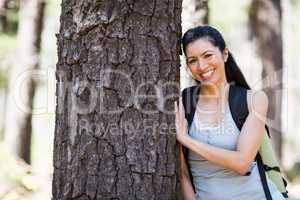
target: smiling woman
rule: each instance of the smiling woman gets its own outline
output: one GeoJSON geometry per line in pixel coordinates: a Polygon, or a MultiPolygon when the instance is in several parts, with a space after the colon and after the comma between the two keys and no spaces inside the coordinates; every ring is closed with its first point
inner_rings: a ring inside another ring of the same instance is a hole
{"type": "Polygon", "coordinates": [[[189,30],[184,35],[182,41],[183,48],[186,58],[187,66],[198,85],[184,90],[184,98],[191,99],[191,105],[184,105],[181,99],[179,105],[175,104],[175,119],[177,138],[186,151],[181,148],[181,182],[184,199],[191,200],[218,200],[223,199],[238,200],[242,199],[251,200],[262,200],[266,198],[270,200],[280,200],[284,199],[274,183],[267,177],[262,186],[260,176],[263,170],[255,159],[263,140],[268,106],[268,99],[264,91],[252,91],[226,45],[222,36],[215,28],[208,26],[200,26],[189,30]],[[184,107],[192,108],[195,100],[195,111],[185,111],[184,107]],[[247,114],[243,114],[246,109],[247,114]]]}
{"type": "Polygon", "coordinates": [[[225,81],[226,79],[224,71],[225,70],[224,65],[228,57],[228,50],[226,47],[223,52],[223,53],[216,47],[211,44],[208,40],[196,40],[187,47],[186,52],[188,56],[187,59],[187,65],[195,79],[202,82],[207,84],[209,83],[213,84],[217,84],[225,81]]]}

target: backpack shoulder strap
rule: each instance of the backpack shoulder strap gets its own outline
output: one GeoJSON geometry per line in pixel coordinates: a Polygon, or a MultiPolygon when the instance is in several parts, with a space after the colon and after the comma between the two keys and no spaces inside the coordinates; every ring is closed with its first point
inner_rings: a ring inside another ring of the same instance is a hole
{"type": "Polygon", "coordinates": [[[190,127],[192,123],[196,107],[198,99],[198,96],[200,92],[200,86],[198,85],[190,87],[184,89],[182,92],[182,101],[184,106],[185,112],[185,116],[188,122],[188,127],[190,127]]]}
{"type": "Polygon", "coordinates": [[[230,109],[233,119],[239,130],[241,130],[244,123],[249,113],[247,101],[247,90],[248,89],[233,85],[230,85],[229,94],[229,105],[230,109]]]}
{"type": "MultiPolygon", "coordinates": [[[[247,96],[247,90],[248,89],[233,85],[230,85],[229,96],[229,104],[231,113],[234,121],[240,131],[241,131],[243,125],[249,113],[248,107],[247,96]]],[[[265,195],[267,200],[272,200],[272,197],[267,183],[266,174],[264,168],[264,164],[262,159],[259,153],[257,153],[256,158],[258,168],[263,188],[265,195]]]]}
{"type": "MultiPolygon", "coordinates": [[[[197,103],[198,99],[198,96],[200,92],[200,86],[198,85],[190,87],[184,89],[182,92],[182,100],[185,111],[185,118],[187,119],[188,125],[188,131],[191,126],[193,119],[197,103]]],[[[183,153],[185,158],[188,171],[192,186],[195,192],[195,187],[192,176],[191,169],[189,162],[187,162],[188,158],[188,152],[189,152],[187,148],[183,146],[183,153]]]]}
{"type": "MultiPolygon", "coordinates": [[[[239,130],[241,130],[244,123],[249,113],[247,99],[247,89],[239,86],[234,85],[230,85],[229,96],[229,105],[230,109],[233,119],[239,130]]],[[[193,87],[185,88],[182,92],[182,99],[185,110],[185,116],[188,122],[188,129],[191,126],[193,119],[198,99],[198,96],[200,92],[200,86],[198,85],[193,87]]],[[[261,153],[257,153],[256,159],[263,188],[267,200],[272,200],[272,198],[268,186],[266,176],[265,166],[262,158],[260,154],[261,153]]],[[[191,174],[190,168],[188,165],[188,169],[192,184],[192,185],[195,190],[191,174]]],[[[183,148],[185,157],[187,160],[188,152],[185,147],[183,148]]],[[[268,128],[266,124],[266,132],[269,134],[268,128]]]]}

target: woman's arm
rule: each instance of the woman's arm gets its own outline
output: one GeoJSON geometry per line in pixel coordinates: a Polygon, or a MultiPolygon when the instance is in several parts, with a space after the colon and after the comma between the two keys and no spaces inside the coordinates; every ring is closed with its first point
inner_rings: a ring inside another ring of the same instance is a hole
{"type": "Polygon", "coordinates": [[[209,161],[215,164],[232,170],[237,172],[242,175],[246,173],[250,165],[253,161],[257,153],[262,141],[263,137],[267,111],[268,105],[268,101],[267,97],[264,92],[260,91],[253,94],[249,102],[251,106],[249,114],[243,126],[239,137],[236,151],[233,151],[220,148],[200,142],[188,136],[187,131],[182,131],[185,129],[179,126],[185,123],[179,123],[179,121],[184,115],[184,109],[181,101],[178,108],[176,107],[175,109],[178,126],[177,133],[177,140],[182,144],[191,150],[200,155],[209,161]]]}
{"type": "Polygon", "coordinates": [[[196,200],[195,193],[191,183],[189,175],[188,170],[184,156],[183,152],[182,145],[180,145],[180,178],[182,194],[183,200],[196,200]]]}

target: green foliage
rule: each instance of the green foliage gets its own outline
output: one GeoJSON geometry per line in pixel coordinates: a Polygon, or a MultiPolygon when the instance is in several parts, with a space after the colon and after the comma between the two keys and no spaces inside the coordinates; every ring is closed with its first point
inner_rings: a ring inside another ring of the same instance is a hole
{"type": "Polygon", "coordinates": [[[7,9],[7,17],[6,15],[7,19],[7,29],[5,33],[5,34],[12,35],[16,35],[17,33],[18,25],[18,21],[19,3],[21,1],[13,0],[9,0],[8,2],[7,9]]]}
{"type": "Polygon", "coordinates": [[[15,49],[17,44],[16,36],[12,34],[8,34],[0,33],[0,57],[2,60],[4,56],[3,55],[7,52],[15,49]]]}
{"type": "Polygon", "coordinates": [[[58,13],[60,13],[60,9],[61,9],[59,2],[58,4],[56,0],[46,0],[46,14],[47,16],[56,15],[58,13]]]}
{"type": "Polygon", "coordinates": [[[0,89],[4,88],[7,86],[8,82],[8,72],[11,67],[12,67],[12,63],[7,60],[11,58],[9,58],[11,53],[13,53],[15,50],[17,45],[16,36],[8,34],[2,34],[4,33],[0,34],[0,89]]]}
{"type": "Polygon", "coordinates": [[[299,177],[300,177],[300,162],[296,162],[291,169],[286,172],[287,176],[290,181],[292,181],[299,177]]]}
{"type": "Polygon", "coordinates": [[[18,13],[14,11],[9,11],[7,17],[9,26],[8,29],[8,34],[12,35],[16,35],[17,34],[18,24],[18,13]]]}
{"type": "Polygon", "coordinates": [[[255,8],[253,4],[251,3],[250,3],[246,5],[245,8],[245,13],[248,13],[250,15],[248,16],[253,16],[255,11],[255,8]]]}
{"type": "Polygon", "coordinates": [[[296,8],[297,7],[300,5],[300,1],[298,0],[290,0],[291,5],[296,8]]]}
{"type": "Polygon", "coordinates": [[[5,88],[6,88],[8,83],[8,79],[7,74],[6,75],[3,71],[5,70],[0,70],[0,89],[5,88]]]}

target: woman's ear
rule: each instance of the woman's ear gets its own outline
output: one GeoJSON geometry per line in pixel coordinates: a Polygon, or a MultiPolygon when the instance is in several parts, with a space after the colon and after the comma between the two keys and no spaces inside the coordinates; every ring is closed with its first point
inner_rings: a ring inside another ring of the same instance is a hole
{"type": "Polygon", "coordinates": [[[228,62],[227,61],[229,54],[229,50],[226,46],[225,49],[223,51],[223,58],[224,62],[228,62]]]}

